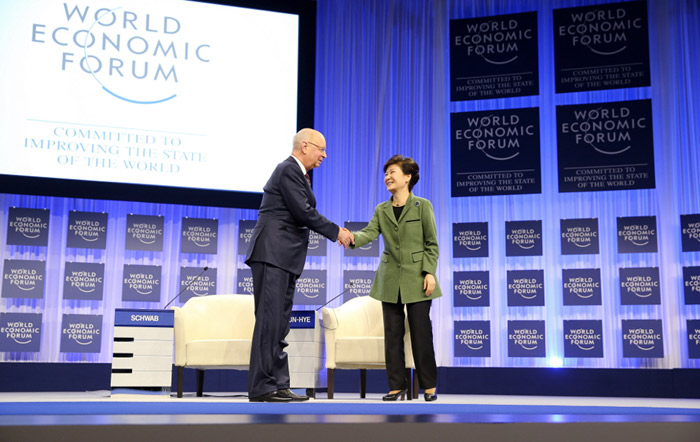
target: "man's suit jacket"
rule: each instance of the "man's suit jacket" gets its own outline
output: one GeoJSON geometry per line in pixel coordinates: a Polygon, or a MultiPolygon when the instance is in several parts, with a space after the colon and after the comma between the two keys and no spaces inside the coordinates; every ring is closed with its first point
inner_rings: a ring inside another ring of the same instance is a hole
{"type": "Polygon", "coordinates": [[[400,289],[402,303],[410,303],[433,299],[442,296],[441,291],[436,278],[436,286],[431,296],[426,297],[423,290],[424,274],[429,273],[435,276],[438,256],[438,248],[436,227],[432,205],[429,200],[415,196],[411,193],[397,222],[393,209],[391,199],[376,206],[373,216],[366,228],[358,232],[353,232],[355,241],[354,247],[360,247],[369,243],[382,234],[384,245],[384,249],[369,296],[384,302],[396,303],[400,289]]]}
{"type": "Polygon", "coordinates": [[[313,192],[296,160],[291,156],[277,166],[265,186],[257,221],[252,236],[245,262],[265,262],[283,269],[297,276],[301,274],[304,267],[308,244],[309,229],[313,230],[333,241],[337,240],[339,227],[320,214],[315,208],[316,202],[313,192]]]}

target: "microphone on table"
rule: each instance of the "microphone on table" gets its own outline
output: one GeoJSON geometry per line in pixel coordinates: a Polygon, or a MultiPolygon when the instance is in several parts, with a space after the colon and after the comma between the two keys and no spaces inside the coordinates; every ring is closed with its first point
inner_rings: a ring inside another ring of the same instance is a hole
{"type": "Polygon", "coordinates": [[[168,307],[171,303],[181,296],[191,285],[199,279],[204,272],[208,270],[208,266],[205,266],[202,271],[185,286],[180,292],[165,305],[164,309],[168,307]]]}
{"type": "MultiPolygon", "coordinates": [[[[319,307],[315,310],[316,312],[333,301],[350,290],[354,285],[355,284],[351,282],[346,289],[336,296],[319,307]]],[[[325,326],[325,324],[323,324],[322,318],[319,318],[321,327],[328,330],[335,330],[325,326]]],[[[337,321],[337,316],[335,316],[335,310],[330,310],[332,311],[335,318],[336,323],[337,321]]]]}
{"type": "Polygon", "coordinates": [[[317,311],[324,307],[344,294],[350,290],[354,285],[355,284],[351,282],[346,289],[336,296],[322,305],[316,309],[314,310],[317,311]]]}

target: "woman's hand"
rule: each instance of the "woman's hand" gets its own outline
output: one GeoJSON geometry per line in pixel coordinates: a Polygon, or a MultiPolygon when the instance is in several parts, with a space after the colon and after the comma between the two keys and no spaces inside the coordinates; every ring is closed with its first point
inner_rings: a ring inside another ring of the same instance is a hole
{"type": "Polygon", "coordinates": [[[434,276],[431,274],[426,274],[424,278],[424,284],[423,289],[425,293],[425,296],[430,296],[433,292],[435,288],[436,284],[434,276]]]}

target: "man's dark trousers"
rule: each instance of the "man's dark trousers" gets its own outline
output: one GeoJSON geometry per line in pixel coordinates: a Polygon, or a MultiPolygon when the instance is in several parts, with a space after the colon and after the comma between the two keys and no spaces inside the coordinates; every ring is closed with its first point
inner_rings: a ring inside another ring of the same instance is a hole
{"type": "Polygon", "coordinates": [[[276,390],[290,388],[290,380],[287,354],[283,349],[288,345],[285,339],[290,329],[290,319],[297,276],[280,268],[264,262],[251,262],[254,290],[255,314],[256,320],[254,330],[253,342],[260,344],[251,348],[251,358],[249,374],[249,397],[256,397],[276,390]]]}

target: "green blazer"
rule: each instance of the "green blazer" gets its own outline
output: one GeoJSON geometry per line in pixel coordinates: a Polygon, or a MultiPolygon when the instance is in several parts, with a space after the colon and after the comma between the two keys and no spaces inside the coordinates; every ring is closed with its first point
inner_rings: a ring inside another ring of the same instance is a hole
{"type": "Polygon", "coordinates": [[[384,249],[370,293],[371,297],[384,302],[397,303],[400,288],[402,303],[411,303],[433,299],[442,296],[436,277],[436,288],[428,298],[423,291],[424,274],[429,273],[435,276],[438,256],[438,248],[436,226],[432,204],[426,199],[415,196],[411,193],[397,223],[393,210],[391,198],[387,201],[376,206],[372,218],[367,226],[359,232],[353,232],[355,240],[353,248],[366,245],[382,234],[384,243],[384,249]]]}

